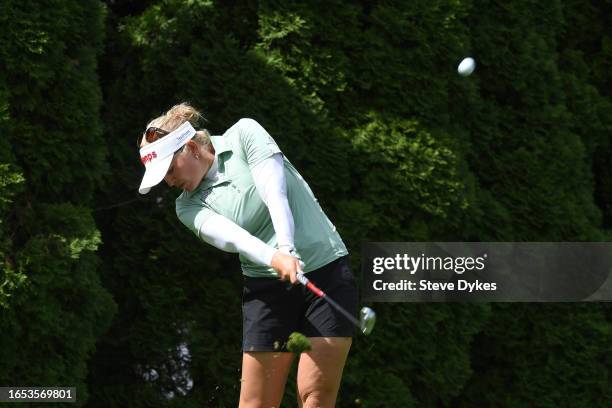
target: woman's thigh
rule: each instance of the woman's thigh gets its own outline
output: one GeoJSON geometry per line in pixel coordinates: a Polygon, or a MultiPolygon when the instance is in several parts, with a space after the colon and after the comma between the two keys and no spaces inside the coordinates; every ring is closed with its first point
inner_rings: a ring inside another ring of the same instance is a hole
{"type": "Polygon", "coordinates": [[[352,337],[310,337],[311,350],[300,355],[297,377],[298,397],[298,402],[301,408],[304,403],[306,407],[311,406],[334,407],[341,380],[343,370],[352,341],[352,337]]]}
{"type": "Polygon", "coordinates": [[[294,353],[284,352],[245,352],[243,355],[240,400],[239,408],[279,407],[282,400],[287,377],[290,370],[294,357],[294,353]]]}

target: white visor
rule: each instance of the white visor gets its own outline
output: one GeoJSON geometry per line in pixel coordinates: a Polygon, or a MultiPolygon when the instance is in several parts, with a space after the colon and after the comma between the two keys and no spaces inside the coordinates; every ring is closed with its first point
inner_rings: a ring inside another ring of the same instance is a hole
{"type": "Polygon", "coordinates": [[[185,122],[175,130],[152,143],[148,144],[140,149],[141,162],[145,165],[145,172],[139,188],[139,194],[147,194],[152,187],[160,183],[164,178],[169,168],[173,158],[174,153],[183,146],[194,136],[196,132],[189,122],[185,122]]]}

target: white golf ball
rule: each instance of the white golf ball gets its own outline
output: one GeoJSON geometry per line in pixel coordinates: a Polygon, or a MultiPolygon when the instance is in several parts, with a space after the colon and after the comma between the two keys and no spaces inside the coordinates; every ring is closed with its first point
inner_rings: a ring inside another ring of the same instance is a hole
{"type": "Polygon", "coordinates": [[[470,57],[468,57],[463,59],[459,65],[457,70],[459,74],[463,76],[467,76],[469,75],[474,71],[476,64],[474,59],[470,57]]]}

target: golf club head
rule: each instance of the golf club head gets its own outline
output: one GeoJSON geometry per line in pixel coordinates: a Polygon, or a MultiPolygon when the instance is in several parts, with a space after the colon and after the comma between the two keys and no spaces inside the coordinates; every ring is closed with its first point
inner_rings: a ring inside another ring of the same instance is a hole
{"type": "Polygon", "coordinates": [[[360,312],[360,328],[363,334],[367,335],[371,333],[374,327],[376,320],[376,314],[371,308],[363,306],[360,312]]]}

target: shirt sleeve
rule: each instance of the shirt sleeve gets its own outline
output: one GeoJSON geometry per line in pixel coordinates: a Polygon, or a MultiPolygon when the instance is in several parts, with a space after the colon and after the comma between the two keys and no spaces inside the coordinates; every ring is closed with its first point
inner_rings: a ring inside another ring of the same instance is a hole
{"type": "Polygon", "coordinates": [[[260,162],[252,168],[251,172],[257,190],[264,203],[267,205],[276,234],[279,247],[283,247],[294,248],[294,221],[287,197],[287,190],[282,153],[276,153],[260,162]]]}
{"type": "Polygon", "coordinates": [[[178,205],[177,203],[176,212],[177,216],[182,223],[197,236],[199,237],[199,231],[204,222],[210,217],[217,213],[210,208],[205,206],[192,204],[186,204],[178,205]]]}
{"type": "Polygon", "coordinates": [[[184,209],[177,210],[177,214],[182,222],[203,241],[220,249],[227,252],[238,253],[244,256],[253,262],[262,265],[271,266],[271,262],[276,249],[271,247],[239,226],[229,219],[215,212],[207,207],[190,206],[184,209]]]}
{"type": "Polygon", "coordinates": [[[255,120],[248,118],[239,119],[239,140],[248,164],[250,168],[258,164],[263,160],[268,158],[277,153],[282,153],[278,146],[270,134],[255,120]]]}

